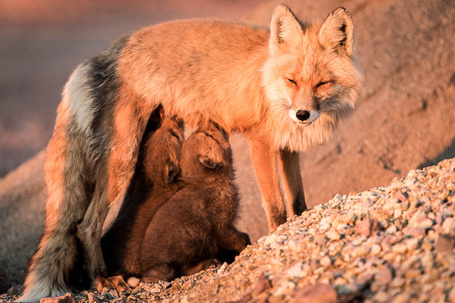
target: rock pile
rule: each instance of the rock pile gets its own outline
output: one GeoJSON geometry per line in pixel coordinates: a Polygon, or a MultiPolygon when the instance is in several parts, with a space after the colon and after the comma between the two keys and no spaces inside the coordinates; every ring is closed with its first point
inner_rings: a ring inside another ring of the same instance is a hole
{"type": "MultiPolygon", "coordinates": [[[[128,302],[151,301],[178,302],[348,302],[356,301],[369,302],[455,302],[455,296],[455,168],[455,159],[442,161],[435,166],[409,172],[407,177],[393,180],[389,186],[376,188],[361,193],[344,196],[338,195],[325,204],[319,205],[279,227],[277,231],[261,238],[257,243],[246,248],[233,264],[211,269],[192,276],[177,279],[170,283],[140,284],[134,289],[121,293],[111,290],[100,292],[86,292],[62,298],[65,302],[75,300],[79,302],[128,302]]],[[[1,295],[0,302],[8,302],[16,297],[1,295]]]]}

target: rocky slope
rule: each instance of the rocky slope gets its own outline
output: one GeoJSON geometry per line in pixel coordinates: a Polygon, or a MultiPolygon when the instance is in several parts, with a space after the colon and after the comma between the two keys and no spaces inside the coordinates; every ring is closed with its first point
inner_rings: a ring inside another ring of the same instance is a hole
{"type": "MultiPolygon", "coordinates": [[[[455,207],[455,159],[442,161],[435,166],[409,172],[406,178],[394,179],[390,185],[347,196],[337,195],[327,203],[319,205],[279,227],[277,231],[259,239],[257,243],[246,248],[231,265],[224,264],[219,268],[208,270],[192,276],[177,279],[171,283],[140,284],[134,289],[121,293],[107,290],[101,293],[88,291],[68,297],[80,302],[112,301],[117,302],[151,301],[186,302],[348,302],[356,301],[369,302],[455,302],[455,207]]],[[[2,295],[0,302],[6,302],[15,298],[2,295]]]]}

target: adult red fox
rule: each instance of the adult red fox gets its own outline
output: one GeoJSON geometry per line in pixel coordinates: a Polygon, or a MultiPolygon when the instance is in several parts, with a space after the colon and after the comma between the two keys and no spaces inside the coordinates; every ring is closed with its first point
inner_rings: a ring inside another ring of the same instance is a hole
{"type": "Polygon", "coordinates": [[[66,293],[70,286],[68,280],[75,263],[77,229],[82,236],[82,242],[88,263],[88,271],[94,287],[113,286],[107,278],[100,245],[101,231],[109,206],[123,197],[134,171],[141,139],[151,111],[161,103],[167,114],[178,116],[191,126],[195,126],[200,119],[211,119],[228,132],[235,131],[243,133],[249,141],[258,183],[262,193],[271,229],[275,229],[289,217],[299,214],[306,209],[297,153],[324,142],[329,138],[339,119],[352,111],[359,96],[360,76],[355,64],[353,26],[351,18],[345,9],[339,7],[321,23],[310,24],[299,21],[287,6],[278,5],[273,12],[270,29],[263,27],[225,21],[205,20],[180,20],[150,26],[121,39],[104,53],[85,62],[76,69],[65,86],[58,110],[54,133],[48,146],[45,175],[48,192],[45,228],[36,252],[31,260],[21,301],[34,301],[46,296],[56,296],[66,293]],[[278,170],[281,174],[287,204],[285,205],[280,189],[278,170]]]}

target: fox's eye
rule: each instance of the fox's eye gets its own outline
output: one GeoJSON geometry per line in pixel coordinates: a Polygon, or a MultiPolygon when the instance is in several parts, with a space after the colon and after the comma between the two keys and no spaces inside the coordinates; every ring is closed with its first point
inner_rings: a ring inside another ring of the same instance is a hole
{"type": "Polygon", "coordinates": [[[292,79],[288,78],[287,77],[287,81],[295,85],[297,85],[296,81],[292,79]]]}
{"type": "Polygon", "coordinates": [[[316,85],[316,88],[320,88],[319,87],[327,85],[332,83],[334,81],[322,81],[316,85]]]}

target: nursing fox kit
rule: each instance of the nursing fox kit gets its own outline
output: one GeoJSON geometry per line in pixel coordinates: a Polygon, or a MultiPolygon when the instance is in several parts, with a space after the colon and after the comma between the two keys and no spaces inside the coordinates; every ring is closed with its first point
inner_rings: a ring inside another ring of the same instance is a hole
{"type": "Polygon", "coordinates": [[[131,277],[139,278],[144,282],[155,282],[159,280],[171,280],[182,275],[190,275],[215,264],[232,261],[250,242],[248,235],[239,231],[234,227],[239,205],[237,188],[234,183],[234,170],[232,166],[232,154],[227,135],[223,130],[213,123],[205,121],[198,128],[182,145],[172,134],[176,134],[179,138],[183,138],[183,128],[170,118],[164,118],[161,127],[147,139],[143,139],[139,161],[134,176],[116,220],[101,240],[103,253],[108,273],[112,278],[121,276],[127,280],[131,277]],[[169,173],[168,167],[180,168],[179,176],[169,173]],[[150,186],[141,186],[146,182],[150,186]]]}
{"type": "Polygon", "coordinates": [[[359,96],[360,76],[355,64],[353,28],[351,17],[345,9],[337,8],[321,23],[304,23],[298,20],[288,7],[279,4],[273,11],[270,28],[231,22],[198,19],[173,21],[150,26],[120,39],[105,52],[79,65],[66,84],[58,110],[54,132],[48,146],[45,170],[47,192],[45,228],[36,252],[31,260],[25,283],[25,289],[20,301],[36,301],[43,297],[62,295],[71,289],[69,278],[75,264],[78,239],[82,242],[89,275],[95,288],[115,287],[107,276],[100,245],[102,226],[110,206],[124,196],[135,169],[140,144],[150,113],[161,104],[168,115],[176,115],[194,128],[202,119],[211,119],[229,133],[233,131],[243,133],[249,141],[253,163],[267,214],[270,228],[273,230],[289,218],[306,210],[298,153],[327,141],[340,118],[352,112],[359,96]],[[285,196],[284,200],[278,179],[281,179],[285,196]]]}

